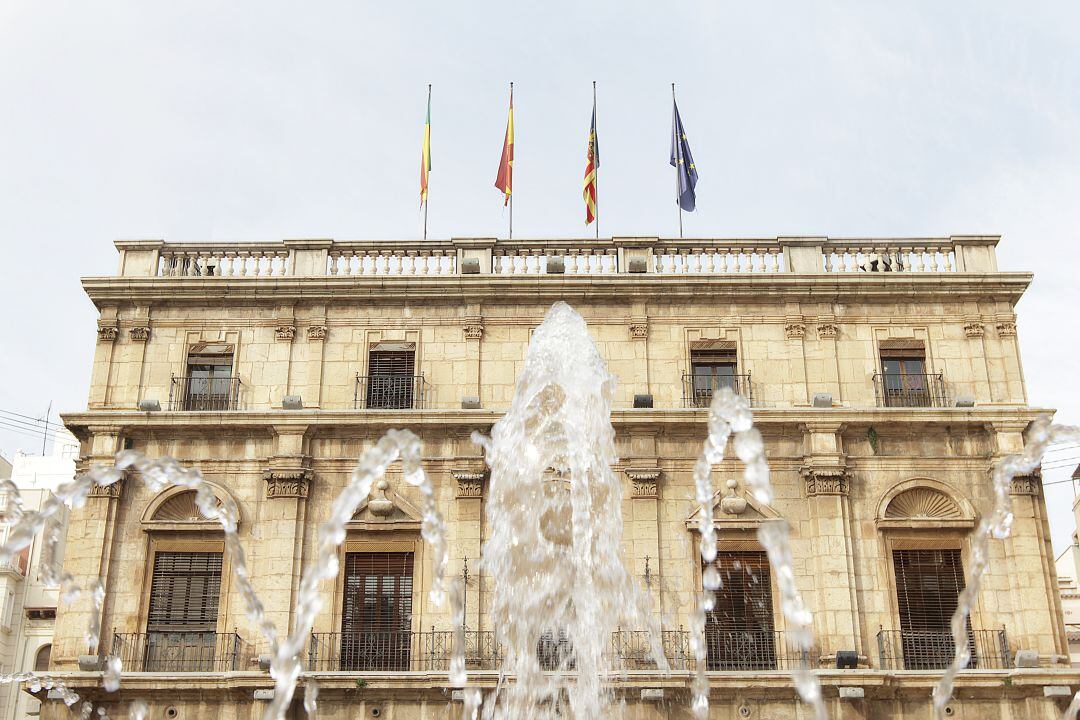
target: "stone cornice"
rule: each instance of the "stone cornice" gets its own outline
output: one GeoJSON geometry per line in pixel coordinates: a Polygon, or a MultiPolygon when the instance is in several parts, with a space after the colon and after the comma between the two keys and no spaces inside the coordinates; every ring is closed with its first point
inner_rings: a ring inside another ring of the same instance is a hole
{"type": "Polygon", "coordinates": [[[479,275],[385,277],[347,276],[301,277],[85,277],[82,286],[96,306],[120,302],[206,302],[215,304],[265,302],[271,304],[300,300],[321,302],[422,300],[472,302],[489,299],[504,301],[508,299],[549,302],[567,297],[635,299],[722,297],[726,302],[734,298],[760,303],[765,296],[770,303],[805,300],[826,302],[846,299],[862,303],[900,298],[992,298],[1016,303],[1029,285],[1033,274],[1014,272],[989,273],[865,273],[692,275],[688,274],[536,275],[519,276],[479,275]]]}
{"type": "MultiPolygon", "coordinates": [[[[142,412],[135,410],[97,410],[62,414],[62,420],[78,437],[85,437],[89,425],[119,433],[142,429],[204,428],[214,432],[236,428],[310,427],[314,433],[321,427],[369,427],[379,430],[401,427],[438,427],[471,429],[489,427],[503,416],[504,411],[451,409],[414,411],[296,410],[267,409],[229,412],[142,412]]],[[[1027,407],[814,409],[802,407],[754,409],[754,421],[760,427],[799,427],[815,422],[839,423],[846,426],[899,424],[913,426],[941,424],[983,426],[1005,423],[1021,429],[1040,416],[1053,415],[1053,410],[1027,407]]],[[[612,411],[612,423],[618,427],[648,426],[699,427],[707,424],[707,409],[624,409],[612,411]]]]}

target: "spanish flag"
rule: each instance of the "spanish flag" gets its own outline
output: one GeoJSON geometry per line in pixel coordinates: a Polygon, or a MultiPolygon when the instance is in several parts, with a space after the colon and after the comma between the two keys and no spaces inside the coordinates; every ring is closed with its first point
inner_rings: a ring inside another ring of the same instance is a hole
{"type": "Polygon", "coordinates": [[[503,149],[495,185],[505,195],[504,206],[510,202],[512,191],[512,184],[514,137],[513,110],[513,86],[511,82],[509,114],[503,149]]]}
{"type": "Polygon", "coordinates": [[[431,87],[429,84],[429,91],[427,109],[427,114],[424,129],[422,147],[422,159],[420,173],[420,206],[423,208],[427,200],[428,190],[428,178],[431,168],[431,160],[430,137],[431,133],[430,118],[431,92],[431,87]]]}

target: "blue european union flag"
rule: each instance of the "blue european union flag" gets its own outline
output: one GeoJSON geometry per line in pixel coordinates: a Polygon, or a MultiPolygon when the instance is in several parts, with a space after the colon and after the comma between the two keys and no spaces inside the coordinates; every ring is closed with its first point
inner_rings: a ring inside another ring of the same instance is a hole
{"type": "Polygon", "coordinates": [[[677,106],[673,101],[674,108],[670,164],[677,169],[678,189],[678,202],[681,208],[686,211],[694,211],[696,206],[696,195],[695,190],[698,179],[698,175],[677,106]]]}

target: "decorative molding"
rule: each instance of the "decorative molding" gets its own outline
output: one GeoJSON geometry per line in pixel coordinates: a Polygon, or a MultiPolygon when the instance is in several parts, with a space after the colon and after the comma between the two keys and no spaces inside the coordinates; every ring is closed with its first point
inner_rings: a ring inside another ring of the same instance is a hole
{"type": "Polygon", "coordinates": [[[806,328],[805,324],[798,322],[791,322],[785,325],[785,334],[787,339],[801,339],[805,337],[806,328]]]}
{"type": "Polygon", "coordinates": [[[849,475],[846,469],[837,467],[825,468],[818,468],[804,467],[799,471],[804,480],[807,497],[828,496],[845,496],[849,494],[849,475]]]}
{"type": "Polygon", "coordinates": [[[478,472],[470,470],[457,469],[450,472],[456,481],[457,486],[456,499],[479,499],[483,497],[483,484],[485,476],[485,472],[478,472]]]}
{"type": "Polygon", "coordinates": [[[629,468],[624,471],[632,483],[631,498],[649,498],[654,499],[658,497],[658,482],[661,474],[661,470],[657,468],[629,468]]]}
{"type": "Polygon", "coordinates": [[[146,342],[149,338],[150,334],[150,330],[149,326],[134,326],[129,329],[129,338],[134,341],[146,342]]]}
{"type": "Polygon", "coordinates": [[[307,498],[312,474],[312,470],[305,468],[293,468],[289,469],[268,469],[264,471],[263,476],[266,483],[266,499],[283,498],[307,498]]]}
{"type": "Polygon", "coordinates": [[[996,332],[999,337],[1009,337],[1016,336],[1017,332],[1016,323],[1011,321],[1005,321],[996,323],[996,332]]]}
{"type": "Polygon", "coordinates": [[[971,338],[980,338],[984,336],[984,325],[980,322],[975,321],[973,322],[969,322],[965,324],[964,329],[966,337],[971,338]]]}
{"type": "Polygon", "coordinates": [[[119,331],[116,326],[99,325],[97,329],[97,337],[98,341],[107,342],[112,342],[118,339],[119,331]]]}
{"type": "Polygon", "coordinates": [[[1041,470],[1037,470],[1029,474],[1013,477],[1011,481],[1010,495],[1020,495],[1039,496],[1042,482],[1041,475],[1041,470]]]}
{"type": "Polygon", "coordinates": [[[963,518],[963,513],[954,500],[940,490],[923,486],[919,486],[905,491],[893,498],[886,509],[885,519],[933,520],[954,520],[963,518]]]}
{"type": "Polygon", "coordinates": [[[482,339],[484,332],[484,325],[482,320],[475,319],[465,321],[462,327],[464,338],[467,340],[478,340],[482,339]]]}
{"type": "Polygon", "coordinates": [[[325,340],[327,336],[327,326],[323,325],[314,325],[307,328],[307,336],[309,340],[325,340]]]}
{"type": "Polygon", "coordinates": [[[91,485],[88,493],[88,497],[118,498],[122,496],[125,478],[122,478],[107,486],[103,486],[96,484],[91,485]]]}
{"type": "Polygon", "coordinates": [[[631,339],[647,339],[649,332],[649,327],[647,318],[631,318],[628,328],[629,328],[629,335],[631,339]]]}
{"type": "Polygon", "coordinates": [[[829,322],[819,323],[817,329],[819,338],[837,338],[840,330],[836,324],[829,322]]]}
{"type": "Polygon", "coordinates": [[[275,328],[275,333],[277,341],[294,341],[296,329],[294,325],[280,325],[275,328]]]}

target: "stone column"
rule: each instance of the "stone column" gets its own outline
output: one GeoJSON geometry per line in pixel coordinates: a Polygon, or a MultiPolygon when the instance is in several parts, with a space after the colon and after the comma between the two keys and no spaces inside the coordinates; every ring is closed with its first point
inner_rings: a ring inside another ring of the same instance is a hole
{"type": "MultiPolygon", "coordinates": [[[[258,568],[252,573],[264,602],[267,616],[275,623],[282,634],[292,627],[304,556],[307,501],[312,480],[311,460],[306,447],[307,426],[276,426],[275,430],[275,454],[270,458],[263,474],[266,492],[266,501],[261,516],[253,521],[259,522],[259,552],[258,568]]],[[[266,652],[268,648],[260,647],[258,652],[266,652]]],[[[265,643],[260,635],[257,642],[265,643]]]]}
{"type": "Polygon", "coordinates": [[[658,461],[656,437],[653,431],[635,429],[630,431],[630,450],[625,461],[624,471],[627,477],[629,486],[629,513],[624,516],[624,540],[628,541],[631,548],[629,569],[643,584],[648,569],[648,592],[650,596],[653,619],[659,623],[665,611],[661,589],[663,576],[661,570],[669,565],[660,556],[659,491],[661,472],[658,461]]]}
{"type": "Polygon", "coordinates": [[[88,403],[88,409],[99,409],[106,406],[110,375],[115,344],[119,336],[118,315],[116,306],[108,306],[102,308],[98,321],[97,332],[97,344],[94,358],[88,403]]]}
{"type": "MultiPolygon", "coordinates": [[[[116,538],[119,503],[127,480],[123,479],[112,485],[92,488],[85,506],[72,512],[69,518],[65,548],[64,570],[71,573],[84,592],[75,603],[58,603],[54,634],[52,662],[55,669],[76,671],[79,656],[90,653],[84,637],[94,612],[89,591],[94,581],[100,579],[105,591],[105,605],[101,614],[103,649],[107,650],[111,642],[108,609],[112,577],[110,564],[116,538]]],[[[89,439],[83,445],[85,454],[80,463],[80,472],[97,465],[112,466],[120,444],[120,428],[115,426],[89,426],[89,439]]],[[[126,579],[116,578],[121,583],[126,579]]]]}
{"type": "MultiPolygon", "coordinates": [[[[1008,578],[1012,612],[1003,611],[989,616],[984,622],[990,630],[998,629],[1003,623],[1013,649],[1037,649],[1041,655],[1069,655],[1059,597],[1056,572],[1050,542],[1045,501],[1041,493],[1041,479],[1038,474],[1014,478],[1010,491],[1013,503],[1013,522],[1010,536],[1001,543],[991,542],[991,553],[995,553],[995,545],[1003,546],[1005,567],[994,574],[1008,578]]],[[[992,422],[996,450],[993,460],[994,464],[1004,456],[1022,451],[1027,421],[992,422]]],[[[996,559],[991,558],[992,568],[996,559]]]]}
{"type": "Polygon", "coordinates": [[[967,339],[964,357],[968,358],[971,364],[971,378],[973,385],[973,396],[976,402],[980,404],[994,401],[987,365],[985,342],[985,326],[977,314],[972,314],[966,318],[964,328],[965,335],[967,339]]]}
{"type": "Polygon", "coordinates": [[[837,650],[855,650],[860,654],[867,654],[868,649],[864,646],[860,624],[850,520],[849,491],[850,477],[846,469],[840,436],[842,425],[835,422],[810,422],[805,426],[807,451],[801,471],[807,499],[809,524],[808,537],[818,599],[814,609],[817,638],[823,655],[834,655],[837,650]]]}
{"type": "MultiPolygon", "coordinates": [[[[322,406],[322,379],[324,348],[328,333],[325,316],[325,306],[318,306],[313,308],[313,316],[306,330],[306,358],[303,389],[300,393],[304,400],[305,407],[318,408],[322,406]]],[[[352,408],[350,399],[348,407],[352,408]]]]}
{"type": "Polygon", "coordinates": [[[840,403],[843,398],[842,385],[839,372],[839,363],[837,355],[837,338],[839,334],[839,327],[832,316],[822,316],[816,324],[816,329],[822,374],[822,380],[824,391],[832,393],[835,402],[840,403]]]}
{"type": "Polygon", "coordinates": [[[469,304],[462,325],[463,336],[466,342],[468,355],[467,374],[462,388],[463,394],[475,397],[484,405],[481,395],[481,347],[484,331],[484,325],[479,304],[469,304]]]}
{"type": "Polygon", "coordinates": [[[455,535],[450,566],[458,577],[462,577],[467,566],[468,576],[466,580],[464,622],[469,630],[485,630],[483,608],[482,579],[479,573],[479,562],[481,554],[484,492],[486,473],[481,461],[457,463],[450,473],[454,484],[454,498],[450,520],[455,535]]]}
{"type": "MultiPolygon", "coordinates": [[[[804,345],[806,332],[806,325],[801,315],[794,312],[788,314],[785,319],[785,336],[787,340],[787,366],[790,372],[790,376],[787,383],[788,387],[794,386],[794,394],[789,399],[796,405],[805,403],[809,404],[813,389],[808,385],[807,380],[804,345]]],[[[789,309],[797,311],[797,306],[789,309]]]]}

